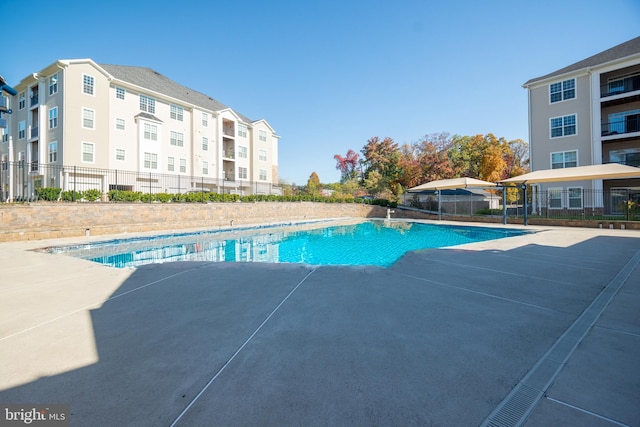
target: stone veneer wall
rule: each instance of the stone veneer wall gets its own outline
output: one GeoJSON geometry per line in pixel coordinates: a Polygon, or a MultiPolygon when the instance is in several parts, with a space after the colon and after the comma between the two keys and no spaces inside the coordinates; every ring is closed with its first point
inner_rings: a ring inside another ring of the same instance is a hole
{"type": "MultiPolygon", "coordinates": [[[[99,235],[151,231],[169,231],[189,229],[203,229],[221,227],[237,226],[331,218],[385,218],[387,211],[385,207],[359,204],[344,204],[301,202],[216,203],[204,204],[189,203],[149,204],[138,203],[124,204],[98,203],[54,203],[38,202],[31,204],[10,204],[0,205],[0,242],[84,236],[88,233],[92,235],[99,235]]],[[[529,225],[625,229],[640,230],[640,221],[559,220],[530,218],[529,225]]],[[[396,208],[392,210],[391,218],[427,219],[437,220],[437,216],[413,209],[396,208]]],[[[444,216],[444,220],[486,223],[501,223],[503,218],[478,216],[444,216]]],[[[523,218],[508,218],[508,224],[523,224],[523,218]]]]}
{"type": "Polygon", "coordinates": [[[344,204],[301,202],[216,203],[204,204],[191,203],[147,204],[139,203],[123,204],[101,203],[54,203],[38,202],[30,204],[14,204],[0,205],[0,242],[83,236],[88,235],[98,235],[150,231],[226,227],[230,226],[232,220],[234,226],[249,225],[328,218],[359,217],[382,218],[386,216],[386,208],[361,204],[344,204]]]}

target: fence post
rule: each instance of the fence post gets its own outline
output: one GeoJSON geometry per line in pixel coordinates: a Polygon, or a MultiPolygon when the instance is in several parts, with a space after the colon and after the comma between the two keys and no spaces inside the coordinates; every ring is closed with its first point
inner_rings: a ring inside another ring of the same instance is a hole
{"type": "Polygon", "coordinates": [[[202,175],[201,180],[201,202],[204,203],[204,178],[202,175]]]}
{"type": "Polygon", "coordinates": [[[527,226],[528,224],[528,211],[527,200],[526,183],[523,182],[522,187],[523,193],[523,197],[524,217],[524,225],[527,226]]]}
{"type": "Polygon", "coordinates": [[[626,218],[628,222],[630,220],[631,202],[631,198],[630,191],[631,190],[627,189],[627,193],[626,210],[626,218]]]}
{"type": "Polygon", "coordinates": [[[507,204],[506,206],[507,200],[507,192],[506,185],[503,185],[502,190],[503,197],[502,195],[503,201],[503,224],[507,225],[507,204]]]}
{"type": "Polygon", "coordinates": [[[76,167],[74,164],[74,187],[72,197],[72,201],[74,201],[75,203],[76,192],[77,178],[76,167]]]}

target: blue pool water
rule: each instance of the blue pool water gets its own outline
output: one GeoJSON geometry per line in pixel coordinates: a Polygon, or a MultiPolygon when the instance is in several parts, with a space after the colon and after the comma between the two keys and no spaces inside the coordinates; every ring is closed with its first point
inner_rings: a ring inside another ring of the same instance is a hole
{"type": "Polygon", "coordinates": [[[529,232],[509,229],[425,224],[421,223],[374,220],[354,224],[326,226],[318,224],[301,227],[271,227],[240,230],[236,231],[226,230],[211,232],[190,233],[131,239],[122,239],[69,247],[49,248],[50,252],[64,253],[115,267],[133,267],[146,264],[176,261],[189,261],[299,263],[318,265],[373,265],[387,267],[391,265],[405,253],[412,250],[444,247],[521,235],[529,232]]]}

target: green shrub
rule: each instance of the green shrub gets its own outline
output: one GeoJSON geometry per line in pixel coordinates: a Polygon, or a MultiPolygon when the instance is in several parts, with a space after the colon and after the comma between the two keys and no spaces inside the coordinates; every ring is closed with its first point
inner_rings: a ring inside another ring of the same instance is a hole
{"type": "Polygon", "coordinates": [[[139,193],[139,201],[143,202],[144,203],[148,203],[153,202],[155,198],[154,195],[155,194],[143,193],[139,193]]]}
{"type": "Polygon", "coordinates": [[[155,200],[160,202],[165,203],[170,202],[172,199],[172,195],[167,193],[159,193],[155,195],[155,200]]]}
{"type": "Polygon", "coordinates": [[[57,201],[60,196],[61,188],[55,188],[44,187],[38,188],[36,190],[37,197],[42,200],[49,201],[57,201]]]}
{"type": "Polygon", "coordinates": [[[64,201],[77,201],[81,200],[83,195],[82,192],[79,192],[71,190],[69,191],[65,191],[61,192],[60,199],[64,201]]]}
{"type": "Polygon", "coordinates": [[[100,199],[101,195],[100,191],[96,189],[91,189],[84,191],[83,196],[84,200],[91,202],[94,202],[100,199]]]}

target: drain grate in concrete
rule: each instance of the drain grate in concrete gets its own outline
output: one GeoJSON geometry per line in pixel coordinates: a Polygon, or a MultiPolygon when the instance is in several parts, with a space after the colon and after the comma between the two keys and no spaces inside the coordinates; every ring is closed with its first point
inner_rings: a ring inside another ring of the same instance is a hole
{"type": "Polygon", "coordinates": [[[523,424],[551,385],[562,368],[573,352],[596,322],[616,294],[640,262],[640,251],[638,251],[608,284],[576,320],[542,357],[496,408],[482,424],[482,426],[493,427],[515,427],[523,424]]]}

